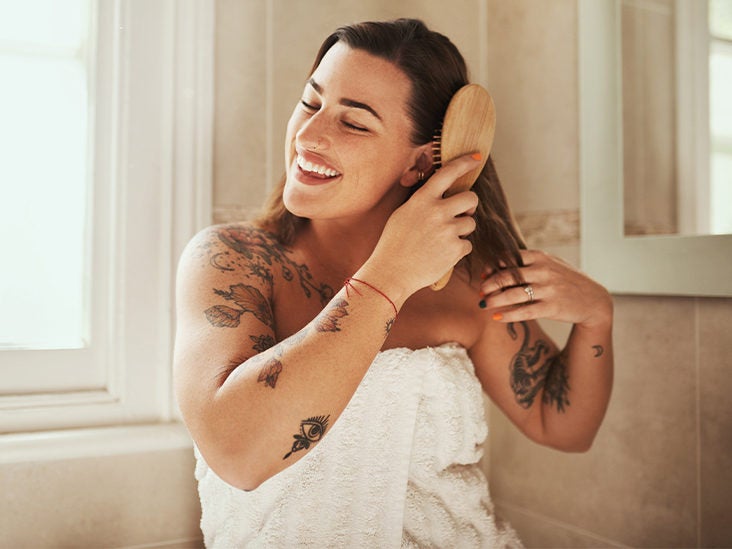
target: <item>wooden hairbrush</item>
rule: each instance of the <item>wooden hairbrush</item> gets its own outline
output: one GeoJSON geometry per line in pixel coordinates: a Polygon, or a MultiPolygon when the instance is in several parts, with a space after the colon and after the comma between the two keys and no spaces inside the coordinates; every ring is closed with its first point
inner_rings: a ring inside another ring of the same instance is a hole
{"type": "MultiPolygon", "coordinates": [[[[457,91],[449,103],[441,128],[436,132],[433,144],[433,162],[436,169],[453,159],[466,154],[480,152],[482,162],[472,170],[456,179],[444,195],[445,197],[470,189],[483,169],[490,153],[494,139],[496,118],[493,100],[485,88],[477,84],[468,84],[457,91]]],[[[441,279],[430,286],[434,290],[440,290],[449,282],[453,269],[451,268],[441,279]]]]}

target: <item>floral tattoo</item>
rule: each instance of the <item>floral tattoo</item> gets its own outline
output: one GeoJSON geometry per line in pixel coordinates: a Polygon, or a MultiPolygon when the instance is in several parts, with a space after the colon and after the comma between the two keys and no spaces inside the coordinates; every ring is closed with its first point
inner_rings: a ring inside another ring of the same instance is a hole
{"type": "MultiPolygon", "coordinates": [[[[535,341],[533,345],[529,345],[530,341],[529,328],[527,322],[519,322],[524,331],[520,349],[513,357],[509,366],[511,375],[510,380],[512,390],[519,405],[525,408],[531,408],[536,396],[543,388],[542,402],[549,405],[554,405],[559,412],[564,412],[566,407],[570,404],[567,396],[569,389],[566,357],[566,351],[551,356],[549,344],[541,339],[535,341]]],[[[519,338],[514,323],[509,323],[507,327],[510,337],[515,340],[519,338]]]]}

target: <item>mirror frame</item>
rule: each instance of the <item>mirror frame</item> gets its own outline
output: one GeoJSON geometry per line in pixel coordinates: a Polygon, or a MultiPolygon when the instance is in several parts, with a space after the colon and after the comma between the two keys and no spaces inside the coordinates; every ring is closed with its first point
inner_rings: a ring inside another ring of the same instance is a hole
{"type": "Polygon", "coordinates": [[[703,296],[732,296],[732,235],[678,236],[648,236],[628,237],[624,236],[623,215],[622,97],[619,0],[577,0],[578,16],[579,126],[580,162],[581,244],[582,269],[613,293],[624,294],[703,296]]]}

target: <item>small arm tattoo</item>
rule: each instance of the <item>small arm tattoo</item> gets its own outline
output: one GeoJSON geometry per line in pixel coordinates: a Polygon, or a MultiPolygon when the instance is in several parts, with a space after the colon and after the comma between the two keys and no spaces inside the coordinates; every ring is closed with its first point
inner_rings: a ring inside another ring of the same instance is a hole
{"type": "Polygon", "coordinates": [[[599,345],[593,345],[592,347],[595,352],[594,356],[595,358],[599,357],[604,354],[604,350],[603,346],[599,345]]]}
{"type": "Polygon", "coordinates": [[[282,362],[281,362],[276,358],[269,358],[260,369],[257,381],[259,382],[263,382],[265,386],[275,388],[279,375],[283,368],[282,362]]]}
{"type": "Polygon", "coordinates": [[[317,416],[302,420],[300,427],[300,432],[293,435],[294,441],[290,450],[283,458],[283,460],[289,458],[294,452],[309,449],[311,445],[320,441],[324,435],[328,427],[329,415],[327,416],[317,416]]]}
{"type": "Polygon", "coordinates": [[[349,303],[344,299],[339,299],[317,316],[315,320],[315,327],[318,332],[336,332],[341,330],[339,323],[342,318],[349,315],[347,310],[349,303]]]}

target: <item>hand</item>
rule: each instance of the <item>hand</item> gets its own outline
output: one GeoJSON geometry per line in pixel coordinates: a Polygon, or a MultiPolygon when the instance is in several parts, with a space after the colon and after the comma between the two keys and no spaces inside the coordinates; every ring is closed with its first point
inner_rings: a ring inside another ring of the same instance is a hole
{"type": "Polygon", "coordinates": [[[457,178],[475,168],[479,161],[468,154],[447,163],[433,174],[403,205],[396,209],[387,222],[377,245],[370,259],[391,274],[392,281],[398,281],[401,287],[396,290],[405,294],[405,298],[418,290],[435,282],[448,271],[463,257],[471,252],[473,246],[465,237],[475,230],[475,221],[472,217],[478,204],[478,197],[471,191],[461,192],[447,198],[442,196],[457,178]]]}
{"type": "Polygon", "coordinates": [[[486,279],[480,285],[481,293],[486,310],[493,314],[493,319],[505,322],[515,322],[543,318],[569,322],[587,327],[606,326],[612,322],[612,300],[606,289],[583,273],[558,258],[537,250],[520,251],[525,266],[519,268],[525,284],[517,287],[510,271],[485,272],[486,279]]]}

